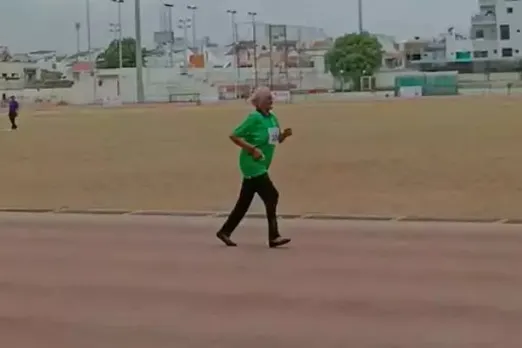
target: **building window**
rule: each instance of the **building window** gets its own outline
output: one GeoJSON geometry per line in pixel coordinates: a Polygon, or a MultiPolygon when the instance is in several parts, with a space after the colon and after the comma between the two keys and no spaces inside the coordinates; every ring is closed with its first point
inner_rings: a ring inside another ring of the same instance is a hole
{"type": "Polygon", "coordinates": [[[509,14],[513,13],[513,8],[512,7],[508,7],[507,9],[507,13],[509,14]]]}
{"type": "Polygon", "coordinates": [[[482,29],[477,29],[475,33],[475,38],[479,39],[483,39],[484,37],[484,30],[482,29]]]}
{"type": "Polygon", "coordinates": [[[471,59],[471,53],[468,51],[459,51],[461,52],[456,52],[456,60],[462,60],[466,61],[471,59]]]}
{"type": "Polygon", "coordinates": [[[474,55],[473,53],[474,58],[487,58],[488,56],[488,51],[474,51],[474,55]]]}
{"type": "Polygon", "coordinates": [[[407,60],[412,61],[420,61],[421,59],[421,54],[419,53],[414,53],[412,54],[407,54],[406,56],[407,60]]]}
{"type": "Polygon", "coordinates": [[[513,55],[513,49],[511,48],[503,48],[502,51],[502,57],[512,57],[513,55]]]}
{"type": "Polygon", "coordinates": [[[500,40],[510,40],[510,26],[508,25],[500,25],[500,40]]]}

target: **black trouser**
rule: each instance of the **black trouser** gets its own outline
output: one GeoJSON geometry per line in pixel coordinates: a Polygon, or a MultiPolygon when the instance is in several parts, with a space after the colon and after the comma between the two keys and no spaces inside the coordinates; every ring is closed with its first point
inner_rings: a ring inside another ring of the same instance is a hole
{"type": "Polygon", "coordinates": [[[273,240],[279,237],[278,225],[276,212],[279,196],[278,192],[267,173],[263,175],[251,178],[246,178],[243,180],[239,196],[235,206],[220,231],[229,237],[244,217],[250,206],[256,193],[258,194],[264,203],[268,222],[269,240],[273,240]]]}
{"type": "Polygon", "coordinates": [[[9,112],[9,119],[11,123],[11,129],[16,129],[18,128],[15,121],[17,116],[18,116],[16,112],[9,112]]]}

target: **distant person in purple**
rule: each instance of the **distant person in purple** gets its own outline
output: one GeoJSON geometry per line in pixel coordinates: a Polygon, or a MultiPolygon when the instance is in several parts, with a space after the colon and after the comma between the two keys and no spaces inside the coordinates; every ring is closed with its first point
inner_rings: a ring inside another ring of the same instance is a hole
{"type": "Polygon", "coordinates": [[[9,114],[8,112],[9,119],[11,123],[11,129],[15,131],[18,127],[16,124],[16,118],[18,117],[19,105],[18,101],[17,101],[15,96],[11,96],[10,100],[9,101],[9,114]]]}

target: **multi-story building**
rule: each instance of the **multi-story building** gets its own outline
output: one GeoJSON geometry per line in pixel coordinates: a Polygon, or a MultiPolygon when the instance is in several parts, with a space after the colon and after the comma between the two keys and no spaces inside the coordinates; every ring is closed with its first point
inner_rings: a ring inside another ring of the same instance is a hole
{"type": "Polygon", "coordinates": [[[507,71],[522,68],[522,0],[478,0],[479,11],[471,17],[471,25],[469,35],[457,34],[452,27],[438,38],[431,40],[410,40],[404,43],[405,47],[412,46],[412,41],[417,41],[417,47],[415,52],[409,52],[406,48],[406,65],[419,67],[423,70],[459,70],[463,72],[482,71],[486,70],[493,71],[507,71]]]}
{"type": "Polygon", "coordinates": [[[522,35],[521,31],[522,25],[522,2],[517,0],[479,0],[479,13],[473,16],[471,20],[471,29],[470,38],[472,42],[473,53],[473,58],[480,60],[506,58],[510,59],[515,58],[522,59],[522,35]]]}

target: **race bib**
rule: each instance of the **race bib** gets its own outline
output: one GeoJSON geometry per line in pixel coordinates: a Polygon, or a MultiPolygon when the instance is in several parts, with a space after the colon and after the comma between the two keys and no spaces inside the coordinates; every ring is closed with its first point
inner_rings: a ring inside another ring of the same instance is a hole
{"type": "Polygon", "coordinates": [[[279,135],[280,135],[278,127],[274,127],[272,128],[268,128],[269,142],[269,144],[278,144],[279,142],[279,135]]]}

